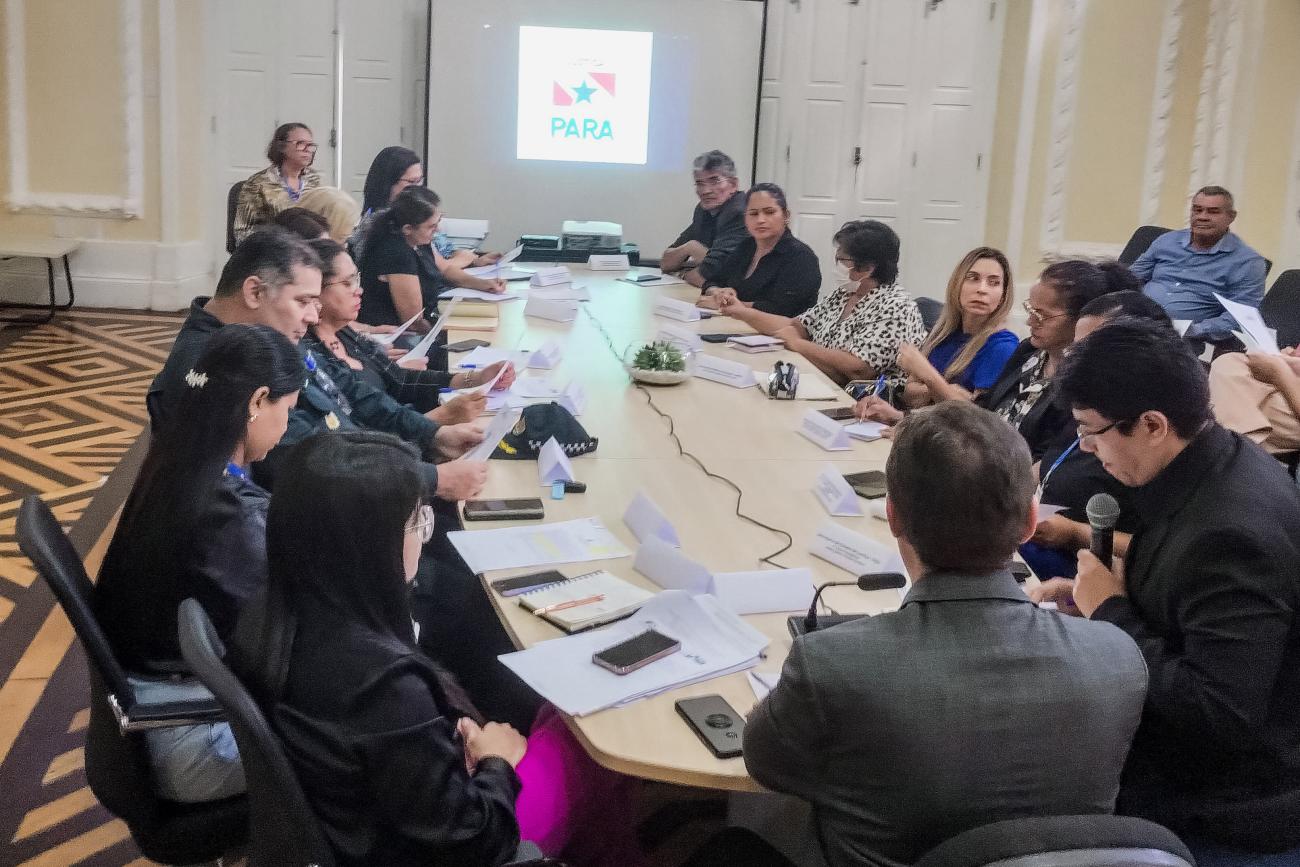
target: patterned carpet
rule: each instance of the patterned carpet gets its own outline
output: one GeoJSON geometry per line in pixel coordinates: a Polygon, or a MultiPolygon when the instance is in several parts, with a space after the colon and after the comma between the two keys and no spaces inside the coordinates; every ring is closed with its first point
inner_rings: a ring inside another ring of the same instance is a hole
{"type": "Polygon", "coordinates": [[[0,331],[0,793],[0,864],[29,866],[86,864],[98,867],[146,864],[129,840],[125,826],[100,808],[85,783],[81,742],[85,723],[86,670],[80,647],[49,591],[17,549],[13,528],[18,505],[28,494],[39,494],[63,524],[94,575],[114,520],[146,449],[144,396],[147,385],[162,364],[181,321],[178,315],[90,311],[64,314],[51,323],[35,327],[9,326],[0,331]]]}

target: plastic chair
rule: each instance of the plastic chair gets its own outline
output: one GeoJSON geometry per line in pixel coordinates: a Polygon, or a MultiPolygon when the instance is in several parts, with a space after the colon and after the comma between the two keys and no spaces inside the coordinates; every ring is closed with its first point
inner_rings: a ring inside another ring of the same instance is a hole
{"type": "Polygon", "coordinates": [[[1019,818],[992,823],[963,832],[935,847],[916,862],[915,867],[1118,867],[1195,867],[1195,860],[1185,845],[1169,830],[1158,824],[1139,818],[1107,815],[1073,815],[1019,818]]]}
{"type": "Polygon", "coordinates": [[[917,296],[914,300],[920,312],[925,329],[927,333],[932,330],[940,317],[944,308],[944,304],[938,300],[924,296],[917,296]]]}
{"type": "Polygon", "coordinates": [[[17,517],[18,544],[56,596],[86,652],[90,677],[90,714],[85,751],[86,776],[91,789],[102,805],[125,822],[136,845],[147,858],[165,864],[190,864],[214,860],[242,845],[247,837],[248,803],[243,796],[212,802],[184,804],[162,799],[157,794],[142,732],[148,729],[222,720],[219,707],[214,701],[174,702],[147,705],[137,702],[125,672],[115,657],[92,609],[93,587],[80,558],[46,505],[34,494],[22,502],[17,517]]]}
{"type": "Polygon", "coordinates": [[[1156,238],[1172,230],[1163,226],[1141,226],[1135,231],[1118,257],[1118,261],[1125,265],[1132,265],[1150,246],[1156,238]]]}
{"type": "Polygon", "coordinates": [[[1267,325],[1278,331],[1278,346],[1283,347],[1293,347],[1300,343],[1300,269],[1291,269],[1281,273],[1265,295],[1260,306],[1260,314],[1267,325]]]}
{"type": "Polygon", "coordinates": [[[227,202],[226,241],[226,251],[232,254],[237,244],[234,232],[234,222],[237,211],[240,194],[245,181],[238,181],[232,185],[228,193],[227,202]]]}

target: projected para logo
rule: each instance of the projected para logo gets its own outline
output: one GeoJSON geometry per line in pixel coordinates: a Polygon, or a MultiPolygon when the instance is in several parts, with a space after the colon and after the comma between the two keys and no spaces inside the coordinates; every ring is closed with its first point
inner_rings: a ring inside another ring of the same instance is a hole
{"type": "Polygon", "coordinates": [[[647,160],[648,116],[651,75],[652,34],[647,32],[589,30],[568,28],[520,27],[520,37],[517,157],[523,159],[642,164],[647,160]]]}

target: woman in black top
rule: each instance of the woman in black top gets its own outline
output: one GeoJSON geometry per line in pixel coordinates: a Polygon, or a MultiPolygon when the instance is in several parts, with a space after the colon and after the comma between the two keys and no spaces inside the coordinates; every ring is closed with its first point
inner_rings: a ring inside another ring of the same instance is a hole
{"type": "MultiPolygon", "coordinates": [[[[368,325],[400,325],[419,312],[436,314],[439,294],[446,288],[433,258],[430,245],[441,216],[436,195],[422,187],[411,186],[402,191],[387,210],[375,217],[366,238],[360,264],[364,294],[358,318],[368,325]]],[[[410,329],[416,333],[427,333],[431,323],[422,316],[410,329]]]]}
{"type": "MultiPolygon", "coordinates": [[[[510,364],[502,361],[478,370],[456,372],[428,369],[428,359],[424,358],[398,363],[384,346],[358,333],[350,326],[364,297],[357,268],[342,246],[327,238],[309,242],[322,261],[322,285],[318,323],[311,328],[306,346],[322,358],[335,357],[375,387],[385,391],[397,401],[409,404],[422,413],[432,412],[430,418],[442,424],[455,424],[472,421],[482,415],[487,395],[459,395],[441,406],[438,399],[442,389],[469,389],[493,379],[500,369],[510,364]]],[[[509,387],[513,380],[513,371],[507,371],[498,382],[499,389],[509,387]]],[[[399,359],[404,350],[394,350],[399,359]]]]}
{"type": "Polygon", "coordinates": [[[820,268],[816,254],[809,246],[795,238],[789,229],[789,213],[785,195],[780,187],[771,183],[759,183],[747,192],[745,218],[748,236],[723,262],[714,278],[705,281],[700,306],[717,310],[735,301],[762,312],[791,317],[798,316],[816,304],[821,283],[820,268]]]}
{"type": "MultiPolygon", "coordinates": [[[[265,586],[265,524],[269,494],[248,479],[247,465],[262,458],[282,437],[307,371],[290,340],[266,326],[227,325],[214,335],[186,379],[187,387],[170,424],[155,436],[103,562],[94,596],[94,609],[115,654],[129,674],[138,699],[161,701],[208,695],[194,679],[186,676],[177,638],[177,609],[184,598],[196,597],[208,611],[221,637],[229,637],[243,603],[265,586]]],[[[215,800],[243,790],[243,777],[227,724],[150,731],[146,739],[161,795],[175,801],[215,800]]]]}
{"type": "Polygon", "coordinates": [[[407,590],[433,526],[415,451],[389,435],[363,431],[347,431],[310,437],[291,452],[270,510],[267,532],[269,578],[266,594],[249,606],[234,638],[234,664],[275,727],[340,865],[497,865],[515,856],[526,799],[549,804],[569,828],[616,837],[619,828],[572,814],[578,808],[608,807],[617,800],[612,789],[593,789],[584,775],[615,776],[597,769],[560,723],[567,747],[557,752],[553,727],[544,746],[524,738],[507,724],[483,723],[456,683],[416,647],[407,590]]]}

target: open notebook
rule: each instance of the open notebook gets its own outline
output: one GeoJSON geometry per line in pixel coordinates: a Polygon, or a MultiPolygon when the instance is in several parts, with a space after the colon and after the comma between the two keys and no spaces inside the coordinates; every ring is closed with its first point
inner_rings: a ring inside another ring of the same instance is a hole
{"type": "Polygon", "coordinates": [[[640,608],[653,594],[603,570],[597,570],[520,595],[518,599],[521,606],[567,632],[571,633],[612,622],[628,615],[640,608]]]}

